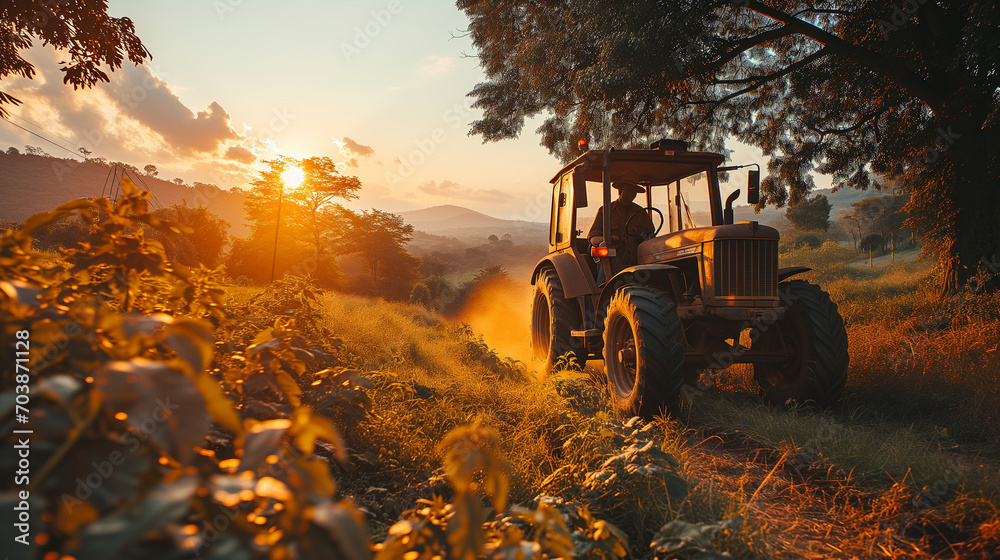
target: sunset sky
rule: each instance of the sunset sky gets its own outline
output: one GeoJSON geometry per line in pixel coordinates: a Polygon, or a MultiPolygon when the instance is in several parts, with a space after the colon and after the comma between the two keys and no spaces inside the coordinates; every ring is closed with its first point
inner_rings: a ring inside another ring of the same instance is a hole
{"type": "MultiPolygon", "coordinates": [[[[83,92],[63,85],[59,53],[36,45],[29,54],[38,72],[33,80],[7,79],[2,88],[25,101],[21,107],[10,107],[12,122],[36,130],[16,117],[29,120],[62,137],[52,139],[72,149],[79,144],[110,160],[157,166],[161,178],[215,183],[223,187],[244,186],[262,161],[280,154],[296,157],[330,156],[343,174],[357,175],[364,183],[360,199],[349,206],[400,211],[445,204],[466,206],[497,217],[544,221],[548,180],[561,165],[539,143],[535,123],[528,122],[520,139],[488,144],[467,135],[469,123],[479,117],[466,94],[483,78],[471,42],[462,32],[469,22],[450,0],[343,1],[177,0],[169,2],[110,0],[111,15],[130,17],[153,58],[147,67],[127,64],[111,76],[111,82],[83,92]]],[[[57,157],[71,155],[8,124],[0,124],[0,147],[34,145],[57,157]]],[[[734,159],[765,163],[756,150],[738,149],[734,159]]]]}

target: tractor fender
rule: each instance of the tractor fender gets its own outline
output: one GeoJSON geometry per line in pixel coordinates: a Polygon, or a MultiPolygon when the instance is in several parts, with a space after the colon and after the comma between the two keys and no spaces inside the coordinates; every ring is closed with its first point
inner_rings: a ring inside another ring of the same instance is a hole
{"type": "Polygon", "coordinates": [[[783,281],[788,278],[806,272],[813,270],[808,267],[786,267],[778,269],[778,280],[779,282],[783,281]]]}
{"type": "Polygon", "coordinates": [[[638,284],[655,287],[668,293],[675,302],[679,301],[678,297],[684,292],[684,280],[682,271],[675,266],[663,264],[647,264],[626,268],[614,276],[602,289],[597,309],[605,309],[612,297],[619,288],[628,284],[638,284]]]}
{"type": "Polygon", "coordinates": [[[556,253],[545,256],[536,266],[531,277],[531,285],[535,284],[541,270],[548,266],[554,267],[562,285],[564,297],[570,299],[596,292],[596,288],[593,284],[593,280],[588,278],[577,258],[572,253],[556,253]]]}

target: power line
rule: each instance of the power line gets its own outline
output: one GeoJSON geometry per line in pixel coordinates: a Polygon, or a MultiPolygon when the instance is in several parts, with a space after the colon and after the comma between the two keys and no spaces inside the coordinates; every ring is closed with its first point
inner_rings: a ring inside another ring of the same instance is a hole
{"type": "Polygon", "coordinates": [[[8,114],[13,117],[30,124],[35,127],[68,143],[78,148],[82,148],[84,147],[56,133],[51,131],[32,121],[11,113],[8,114]]]}
{"type": "Polygon", "coordinates": [[[72,154],[77,157],[82,157],[80,158],[86,159],[83,155],[73,151],[49,139],[42,136],[7,119],[0,119],[0,121],[6,122],[45,141],[50,143],[55,146],[72,154]]]}
{"type": "Polygon", "coordinates": [[[136,174],[136,177],[145,189],[147,191],[150,193],[152,200],[159,209],[162,209],[162,205],[151,188],[147,185],[142,177],[136,174]]]}
{"type": "MultiPolygon", "coordinates": [[[[56,146],[86,161],[87,157],[80,153],[71,150],[57,143],[15,123],[7,119],[0,119],[5,121],[22,130],[56,146]]],[[[43,131],[59,138],[79,148],[83,147],[33,122],[16,115],[10,114],[12,116],[30,124],[43,131]]],[[[145,189],[150,194],[155,207],[162,209],[163,205],[158,199],[155,194],[142,178],[136,175],[136,177],[145,189]]],[[[117,164],[113,164],[109,177],[112,177],[112,184],[117,178],[117,164]]],[[[117,199],[118,190],[120,190],[120,180],[117,185],[111,184],[114,191],[113,201],[117,199]]],[[[124,178],[127,174],[127,168],[122,167],[122,177],[124,178]]],[[[102,196],[103,198],[108,179],[106,178],[104,187],[102,187],[102,196]]],[[[109,190],[109,197],[111,197],[111,190],[109,190]]]]}

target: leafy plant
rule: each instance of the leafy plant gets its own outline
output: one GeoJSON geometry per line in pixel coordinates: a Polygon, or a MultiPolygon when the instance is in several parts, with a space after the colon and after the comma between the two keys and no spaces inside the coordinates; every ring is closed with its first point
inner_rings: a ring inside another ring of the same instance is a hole
{"type": "MultiPolygon", "coordinates": [[[[288,320],[260,333],[252,345],[241,351],[243,366],[237,370],[225,364],[241,360],[222,360],[214,338],[232,332],[233,315],[224,306],[224,293],[213,271],[188,269],[166,259],[161,243],[145,238],[144,227],[166,234],[185,230],[182,225],[157,219],[148,212],[147,193],[127,188],[116,205],[106,199],[78,200],[27,220],[21,229],[7,231],[0,239],[0,301],[0,318],[5,336],[29,341],[32,361],[3,379],[4,393],[0,394],[0,424],[5,434],[26,423],[33,429],[32,458],[41,467],[32,473],[26,491],[30,493],[36,549],[22,554],[64,551],[78,558],[172,558],[198,556],[225,558],[288,558],[325,552],[356,560],[369,558],[360,512],[348,501],[334,501],[336,488],[327,459],[316,453],[321,440],[337,461],[346,461],[346,449],[334,424],[301,402],[298,381],[284,376],[289,368],[301,377],[337,380],[358,406],[364,407],[363,383],[343,371],[307,372],[292,343],[301,339],[288,320]],[[228,394],[242,398],[241,382],[250,374],[270,376],[291,408],[286,419],[243,419],[213,373],[233,381],[228,394]],[[33,250],[31,234],[49,223],[75,214],[92,224],[94,234],[89,242],[64,250],[58,262],[33,250]],[[16,396],[26,391],[32,396],[30,420],[20,413],[16,396]],[[205,438],[213,422],[223,437],[205,438]]],[[[0,465],[14,469],[19,458],[10,444],[0,454],[0,465]]],[[[2,350],[6,364],[18,364],[7,346],[2,350]]]]}

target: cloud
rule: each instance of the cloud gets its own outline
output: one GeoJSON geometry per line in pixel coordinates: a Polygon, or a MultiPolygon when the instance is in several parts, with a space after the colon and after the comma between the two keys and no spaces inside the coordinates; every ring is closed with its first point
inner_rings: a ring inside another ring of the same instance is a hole
{"type": "Polygon", "coordinates": [[[197,162],[217,159],[219,148],[240,137],[230,126],[230,115],[217,103],[212,103],[202,111],[196,113],[184,105],[165,80],[148,66],[137,66],[127,63],[117,71],[109,73],[110,83],[100,83],[94,88],[76,90],[63,84],[59,68],[66,57],[66,52],[36,45],[28,51],[28,58],[35,66],[36,74],[32,80],[16,77],[4,81],[4,90],[25,102],[13,113],[39,124],[45,130],[91,150],[94,155],[141,165],[152,162],[165,171],[175,173],[189,168],[197,162]]]}
{"type": "Polygon", "coordinates": [[[347,156],[370,157],[375,157],[375,152],[373,148],[369,146],[361,144],[347,137],[343,137],[340,141],[340,150],[343,155],[347,156]]]}
{"type": "MultiPolygon", "coordinates": [[[[28,50],[26,57],[35,65],[36,73],[33,79],[10,77],[4,80],[2,90],[21,99],[23,104],[12,108],[12,114],[38,125],[50,137],[75,153],[77,145],[85,147],[95,156],[142,166],[153,162],[163,176],[193,177],[224,186],[244,185],[255,173],[251,165],[261,157],[253,138],[232,129],[229,115],[219,103],[211,103],[199,112],[187,107],[167,82],[168,74],[147,66],[135,66],[128,63],[109,75],[110,83],[100,83],[92,88],[75,90],[63,84],[59,68],[67,53],[37,45],[28,50]]],[[[11,127],[0,127],[0,143],[39,144],[38,139],[11,127]]],[[[42,144],[50,153],[64,157],[69,154],[47,144],[42,144]]]]}
{"type": "Polygon", "coordinates": [[[418,185],[415,190],[427,195],[467,202],[472,201],[499,204],[509,202],[513,197],[509,194],[497,189],[475,189],[463,186],[449,180],[444,180],[439,183],[432,180],[418,185]]]}
{"type": "Polygon", "coordinates": [[[109,91],[117,103],[120,112],[134,119],[162,137],[175,151],[210,153],[215,152],[223,142],[237,138],[237,133],[230,125],[230,116],[217,102],[213,102],[203,110],[195,113],[185,105],[164,80],[155,75],[148,66],[125,66],[115,74],[116,78],[111,81],[109,91]]]}
{"type": "Polygon", "coordinates": [[[250,150],[243,146],[236,145],[228,147],[225,153],[225,158],[249,165],[253,163],[257,160],[257,156],[250,150]]]}

